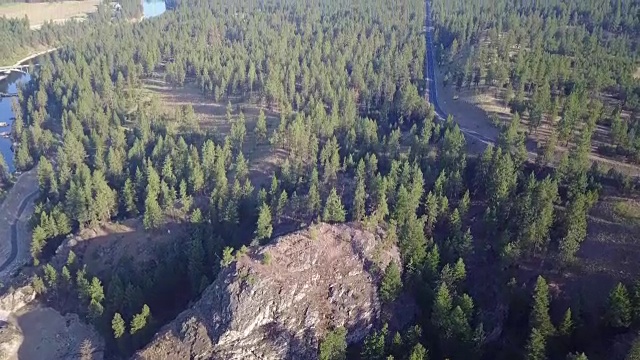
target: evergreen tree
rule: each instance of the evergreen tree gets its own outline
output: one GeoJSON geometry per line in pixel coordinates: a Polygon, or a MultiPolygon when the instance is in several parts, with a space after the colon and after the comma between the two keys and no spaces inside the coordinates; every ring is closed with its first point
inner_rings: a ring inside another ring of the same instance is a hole
{"type": "Polygon", "coordinates": [[[380,331],[376,331],[370,334],[365,338],[361,353],[361,358],[367,360],[381,360],[384,358],[385,348],[385,340],[388,333],[388,327],[386,323],[380,331]]]}
{"type": "Polygon", "coordinates": [[[546,281],[542,276],[538,276],[533,296],[533,306],[530,318],[530,324],[531,328],[535,328],[537,332],[536,336],[539,334],[545,338],[545,339],[553,334],[555,330],[551,321],[549,313],[549,306],[550,298],[548,286],[546,281]]]}
{"type": "Polygon", "coordinates": [[[339,196],[333,187],[326,201],[322,217],[323,221],[330,222],[344,222],[346,217],[346,213],[339,196]]]}
{"type": "Polygon", "coordinates": [[[640,360],[640,336],[636,336],[635,340],[633,341],[630,349],[625,358],[625,360],[640,360]]]}
{"type": "Polygon", "coordinates": [[[347,332],[345,328],[341,327],[329,332],[328,333],[320,344],[319,349],[319,360],[346,360],[347,358],[346,350],[347,350],[346,336],[347,332]]]}
{"type": "Polygon", "coordinates": [[[614,327],[623,327],[625,328],[630,326],[632,317],[632,309],[627,289],[622,283],[618,283],[612,290],[609,296],[607,310],[607,319],[609,324],[614,327]]]}
{"type": "Polygon", "coordinates": [[[380,286],[380,297],[383,302],[388,303],[394,301],[402,290],[402,283],[400,271],[398,267],[394,261],[390,261],[385,270],[380,286]]]}
{"type": "Polygon", "coordinates": [[[151,316],[149,307],[145,303],[140,313],[136,314],[133,318],[130,325],[130,333],[133,335],[137,333],[147,326],[151,316]]]}
{"type": "MultiPolygon", "coordinates": [[[[356,181],[356,187],[354,196],[353,200],[352,211],[352,219],[356,221],[362,221],[366,215],[366,191],[364,178],[358,178],[356,181]]],[[[360,164],[362,164],[364,172],[364,164],[361,160],[360,164]]]]}
{"type": "Polygon", "coordinates": [[[258,217],[256,230],[255,235],[258,241],[270,238],[273,230],[271,214],[271,210],[267,204],[263,203],[260,208],[258,217]]]}
{"type": "Polygon", "coordinates": [[[409,360],[428,360],[428,351],[419,343],[413,347],[409,356],[409,360]]]}
{"type": "Polygon", "coordinates": [[[125,180],[122,197],[124,204],[124,208],[128,215],[134,217],[138,215],[137,198],[135,187],[133,183],[129,177],[125,180]]]}
{"type": "Polygon", "coordinates": [[[267,129],[266,118],[264,113],[262,109],[261,109],[259,113],[255,128],[254,130],[257,140],[258,143],[263,143],[266,141],[267,135],[267,129]]]}
{"type": "Polygon", "coordinates": [[[145,210],[143,218],[143,224],[145,229],[150,230],[158,228],[162,224],[163,218],[163,213],[161,208],[157,200],[157,196],[155,193],[149,192],[145,201],[145,210]]]}
{"type": "Polygon", "coordinates": [[[526,353],[525,360],[542,360],[546,359],[546,339],[544,334],[536,328],[534,326],[531,331],[529,338],[526,345],[526,353]]]}
{"type": "Polygon", "coordinates": [[[573,321],[572,315],[571,308],[568,308],[564,315],[562,320],[558,328],[558,331],[561,336],[569,337],[572,334],[574,326],[573,321]]]}

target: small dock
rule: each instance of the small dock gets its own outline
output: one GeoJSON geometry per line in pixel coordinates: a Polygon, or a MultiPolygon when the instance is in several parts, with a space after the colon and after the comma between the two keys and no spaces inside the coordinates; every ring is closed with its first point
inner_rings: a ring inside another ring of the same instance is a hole
{"type": "Polygon", "coordinates": [[[0,92],[0,98],[7,98],[12,97],[16,97],[19,95],[16,93],[6,93],[0,92]]]}

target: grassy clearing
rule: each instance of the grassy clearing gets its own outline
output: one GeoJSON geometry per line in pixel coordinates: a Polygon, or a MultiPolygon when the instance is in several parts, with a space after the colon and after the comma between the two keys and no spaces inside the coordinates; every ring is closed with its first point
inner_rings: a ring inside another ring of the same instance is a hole
{"type": "Polygon", "coordinates": [[[29,20],[30,25],[32,29],[39,29],[46,21],[63,22],[72,18],[86,18],[87,14],[95,12],[101,0],[83,0],[81,1],[66,1],[51,3],[15,3],[0,5],[0,17],[14,18],[18,18],[22,19],[26,16],[29,20]]]}
{"type": "Polygon", "coordinates": [[[141,94],[141,98],[158,97],[161,108],[169,117],[174,116],[178,106],[191,105],[198,120],[200,128],[212,132],[220,142],[230,132],[231,126],[227,119],[226,114],[228,103],[232,105],[232,118],[236,119],[242,111],[244,115],[247,133],[245,138],[243,152],[250,164],[250,176],[255,186],[267,184],[272,173],[285,155],[282,151],[274,151],[268,143],[259,143],[255,137],[254,130],[260,110],[264,112],[266,119],[268,137],[277,128],[280,120],[280,114],[258,103],[239,98],[217,102],[210,98],[205,97],[194,84],[188,84],[180,88],[174,88],[165,83],[161,78],[145,79],[144,86],[145,94],[141,94]]]}

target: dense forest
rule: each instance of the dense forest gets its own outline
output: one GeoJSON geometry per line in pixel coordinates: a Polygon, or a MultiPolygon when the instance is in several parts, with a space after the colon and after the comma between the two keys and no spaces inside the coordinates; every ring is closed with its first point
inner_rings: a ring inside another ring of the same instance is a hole
{"type": "Polygon", "coordinates": [[[451,64],[445,79],[458,88],[482,85],[505,90],[504,99],[511,107],[511,111],[528,119],[530,132],[536,132],[545,119],[550,119],[557,134],[549,143],[554,147],[556,143],[565,144],[584,131],[592,130],[591,121],[611,127],[612,143],[603,145],[599,151],[604,154],[620,155],[635,163],[640,162],[640,78],[633,77],[639,67],[640,29],[640,4],[636,1],[619,0],[601,1],[523,1],[516,4],[509,1],[475,2],[459,1],[435,1],[433,5],[440,49],[438,56],[442,65],[451,64]],[[593,107],[584,107],[585,103],[593,103],[593,107]]]}
{"type": "MultiPolygon", "coordinates": [[[[219,270],[245,251],[247,246],[268,242],[275,233],[316,221],[357,221],[372,229],[379,225],[399,247],[404,268],[385,268],[379,294],[384,302],[393,302],[402,291],[414,296],[422,314],[404,330],[392,334],[386,325],[375,330],[363,343],[347,348],[344,329],[333,329],[319,348],[319,358],[406,359],[604,359],[619,334],[630,334],[640,326],[640,287],[619,283],[596,311],[580,304],[585,294],[567,294],[562,302],[552,296],[546,278],[536,276],[524,286],[518,277],[520,265],[541,258],[560,268],[572,263],[587,233],[587,212],[597,201],[604,182],[620,181],[593,168],[588,160],[593,124],[601,120],[601,104],[586,95],[609,86],[628,90],[625,107],[633,107],[634,84],[623,70],[631,70],[631,50],[638,26],[631,17],[612,18],[632,8],[602,11],[596,2],[578,2],[539,9],[528,3],[437,2],[435,14],[443,45],[472,43],[490,25],[501,24],[495,39],[521,38],[537,33],[531,27],[557,19],[574,23],[575,31],[550,31],[555,43],[530,40],[546,65],[539,72],[523,54],[503,80],[528,93],[546,87],[573,117],[569,133],[579,126],[577,145],[557,168],[546,167],[548,162],[528,163],[517,115],[495,146],[490,146],[479,156],[467,156],[466,140],[452,118],[440,123],[424,99],[425,7],[423,0],[387,1],[341,0],[260,3],[193,0],[179,3],[175,11],[137,24],[97,18],[77,39],[49,56],[20,94],[14,127],[16,167],[24,170],[37,166],[40,195],[36,209],[31,252],[37,271],[32,282],[43,298],[55,307],[84,314],[107,339],[110,356],[125,356],[144,345],[161,325],[170,320],[211,283],[219,270]],[[79,254],[71,253],[64,263],[50,261],[53,250],[67,234],[108,222],[140,217],[150,236],[164,232],[168,223],[180,223],[187,238],[159,245],[154,259],[143,264],[125,258],[106,273],[90,273],[79,254]],[[143,82],[160,72],[173,87],[195,86],[205,99],[227,104],[228,133],[200,127],[192,106],[181,106],[168,115],[154,97],[140,96],[143,82]],[[248,138],[287,154],[266,185],[250,177],[251,148],[248,138]],[[280,113],[278,124],[268,124],[262,111],[253,129],[230,102],[242,98],[280,113]],[[566,56],[583,59],[575,39],[591,31],[595,49],[575,71],[551,74],[566,56]],[[601,32],[614,29],[624,36],[604,42],[601,32]],[[596,86],[590,66],[606,72],[596,86]],[[598,63],[614,48],[608,66],[598,63]]],[[[628,356],[639,356],[640,346],[635,345],[628,356]]]]}
{"type": "MultiPolygon", "coordinates": [[[[0,20],[0,66],[12,65],[18,60],[41,48],[50,48],[62,43],[67,43],[75,39],[82,37],[93,22],[87,23],[72,21],[68,21],[63,24],[46,23],[38,30],[30,30],[30,25],[28,19],[8,19],[2,16],[0,20]]],[[[142,14],[142,2],[134,0],[119,0],[123,11],[115,17],[110,7],[106,4],[101,4],[95,13],[90,15],[91,19],[100,22],[104,22],[110,19],[115,20],[138,19],[142,14]]]]}

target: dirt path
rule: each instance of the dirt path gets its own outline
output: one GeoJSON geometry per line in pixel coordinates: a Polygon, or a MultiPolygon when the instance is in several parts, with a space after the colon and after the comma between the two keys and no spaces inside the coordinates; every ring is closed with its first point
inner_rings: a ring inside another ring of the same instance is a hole
{"type": "Polygon", "coordinates": [[[29,242],[29,231],[26,231],[26,225],[30,216],[33,206],[33,201],[37,195],[38,191],[37,172],[36,168],[22,174],[17,180],[0,207],[0,279],[10,273],[28,257],[29,242]]]}

